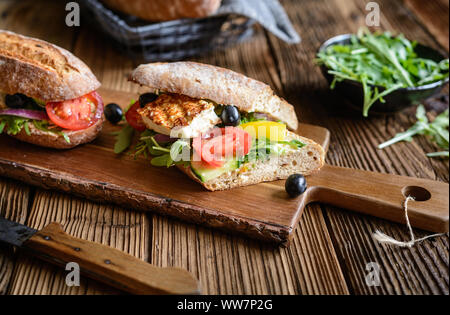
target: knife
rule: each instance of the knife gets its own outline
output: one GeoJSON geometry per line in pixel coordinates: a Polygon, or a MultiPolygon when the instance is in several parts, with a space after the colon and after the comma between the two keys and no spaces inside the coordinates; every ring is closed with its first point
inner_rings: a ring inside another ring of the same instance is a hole
{"type": "Polygon", "coordinates": [[[200,294],[200,288],[199,281],[188,271],[178,268],[161,268],[150,264],[116,249],[100,244],[76,238],[66,234],[59,223],[52,223],[39,231],[18,223],[0,217],[0,241],[28,251],[48,262],[64,266],[72,261],[78,264],[82,273],[88,277],[104,283],[123,291],[135,294],[178,294],[183,295],[200,294]]]}

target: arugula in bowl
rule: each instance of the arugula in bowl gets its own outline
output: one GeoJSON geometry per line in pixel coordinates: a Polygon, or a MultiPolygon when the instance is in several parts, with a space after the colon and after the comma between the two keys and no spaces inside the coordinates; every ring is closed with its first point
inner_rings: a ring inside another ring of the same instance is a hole
{"type": "Polygon", "coordinates": [[[317,61],[319,65],[325,66],[329,75],[334,76],[331,85],[332,90],[337,83],[346,80],[358,82],[362,85],[364,99],[363,114],[367,118],[370,108],[378,101],[384,104],[386,96],[400,89],[405,88],[410,90],[437,82],[443,82],[449,78],[449,60],[445,59],[438,62],[420,57],[417,50],[418,44],[407,39],[402,35],[394,36],[389,32],[373,34],[366,29],[360,29],[356,35],[352,35],[348,43],[344,44],[333,44],[323,48],[319,51],[317,61]]]}

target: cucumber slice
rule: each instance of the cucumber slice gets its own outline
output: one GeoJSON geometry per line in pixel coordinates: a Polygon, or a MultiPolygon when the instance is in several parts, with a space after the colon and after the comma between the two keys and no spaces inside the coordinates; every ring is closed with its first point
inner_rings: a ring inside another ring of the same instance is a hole
{"type": "Polygon", "coordinates": [[[43,101],[36,98],[33,98],[33,99],[36,103],[37,105],[44,108],[46,107],[46,103],[43,101]]]}
{"type": "Polygon", "coordinates": [[[202,182],[207,182],[213,179],[218,177],[223,174],[227,172],[232,171],[238,168],[238,163],[235,159],[228,161],[223,167],[217,168],[205,168],[201,162],[194,162],[196,161],[191,162],[191,168],[193,171],[202,182]]]}

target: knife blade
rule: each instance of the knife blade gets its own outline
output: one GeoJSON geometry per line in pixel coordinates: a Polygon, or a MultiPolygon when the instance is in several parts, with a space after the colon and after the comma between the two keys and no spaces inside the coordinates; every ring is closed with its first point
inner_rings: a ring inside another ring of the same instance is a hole
{"type": "Polygon", "coordinates": [[[26,226],[6,219],[0,216],[0,242],[2,242],[19,247],[27,240],[33,235],[38,231],[26,226]]]}
{"type": "Polygon", "coordinates": [[[6,243],[28,251],[44,260],[55,264],[64,266],[69,263],[77,263],[84,275],[129,293],[138,294],[200,294],[200,288],[199,281],[190,273],[186,270],[172,267],[165,268],[157,267],[119,250],[100,244],[73,237],[65,233],[61,225],[53,222],[39,231],[21,224],[6,219],[0,216],[0,242],[6,243]]]}

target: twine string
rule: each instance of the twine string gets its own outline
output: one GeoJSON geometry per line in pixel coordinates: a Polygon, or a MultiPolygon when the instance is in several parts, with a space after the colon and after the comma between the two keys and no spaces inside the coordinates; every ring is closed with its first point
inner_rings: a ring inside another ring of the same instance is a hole
{"type": "Polygon", "coordinates": [[[414,247],[415,245],[424,241],[428,239],[437,237],[445,235],[445,233],[434,234],[416,240],[413,230],[412,226],[411,226],[408,214],[408,203],[411,201],[415,201],[415,197],[409,196],[405,199],[404,203],[405,219],[406,219],[407,227],[409,231],[411,240],[407,242],[397,240],[385,234],[378,230],[373,234],[373,238],[380,243],[392,245],[400,247],[405,248],[405,247],[410,248],[414,247]]]}

